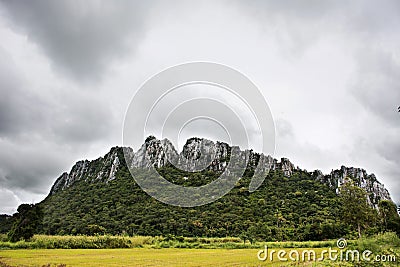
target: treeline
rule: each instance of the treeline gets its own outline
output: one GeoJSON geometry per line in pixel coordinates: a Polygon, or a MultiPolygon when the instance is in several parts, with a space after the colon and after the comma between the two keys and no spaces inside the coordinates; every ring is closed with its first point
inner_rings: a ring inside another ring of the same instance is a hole
{"type": "MultiPolygon", "coordinates": [[[[349,181],[339,195],[326,185],[314,179],[309,173],[298,170],[290,177],[285,177],[281,171],[271,172],[257,191],[249,194],[248,187],[252,174],[248,171],[230,193],[210,204],[192,208],[177,207],[163,204],[149,196],[135,183],[127,169],[120,169],[116,179],[107,183],[90,183],[79,181],[71,187],[48,197],[42,202],[27,209],[23,209],[13,216],[14,227],[9,229],[3,225],[0,229],[9,231],[10,239],[21,225],[32,234],[36,233],[50,235],[94,235],[99,234],[139,236],[225,237],[229,236],[238,237],[245,241],[299,241],[335,239],[341,237],[354,238],[363,235],[372,235],[380,232],[393,231],[400,234],[400,218],[393,203],[389,201],[380,201],[379,212],[368,205],[366,192],[349,181]]],[[[215,174],[208,172],[187,174],[188,179],[180,180],[182,173],[170,166],[159,170],[170,179],[188,186],[197,185],[203,182],[198,180],[205,177],[209,180],[215,179],[215,174]]]]}

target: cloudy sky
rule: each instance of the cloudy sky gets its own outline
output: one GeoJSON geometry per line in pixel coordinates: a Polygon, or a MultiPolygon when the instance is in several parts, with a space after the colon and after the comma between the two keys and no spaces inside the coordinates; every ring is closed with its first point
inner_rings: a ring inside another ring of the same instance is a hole
{"type": "MultiPolygon", "coordinates": [[[[296,165],[309,170],[320,169],[326,174],[342,165],[361,167],[372,173],[387,187],[396,202],[400,203],[400,115],[397,111],[400,101],[400,1],[358,1],[195,1],[26,1],[0,1],[0,213],[12,213],[21,202],[39,202],[47,195],[52,184],[61,173],[69,170],[77,160],[96,158],[107,153],[110,147],[122,144],[122,132],[124,116],[132,96],[144,81],[165,68],[185,62],[208,61],[227,65],[244,73],[258,86],[269,105],[276,124],[276,157],[286,156],[296,165]]],[[[196,135],[209,137],[213,127],[198,127],[196,135]]]]}

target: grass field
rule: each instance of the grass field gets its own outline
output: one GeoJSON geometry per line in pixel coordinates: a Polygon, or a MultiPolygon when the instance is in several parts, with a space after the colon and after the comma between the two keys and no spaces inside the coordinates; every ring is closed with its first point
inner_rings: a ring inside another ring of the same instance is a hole
{"type": "MultiPolygon", "coordinates": [[[[0,235],[0,267],[30,267],[37,266],[41,267],[106,266],[204,266],[335,266],[384,266],[399,266],[400,252],[400,239],[393,233],[387,233],[348,242],[345,249],[362,251],[369,250],[375,255],[389,255],[394,256],[396,260],[392,262],[378,262],[374,260],[370,262],[363,262],[357,265],[350,262],[337,261],[331,262],[310,262],[308,257],[297,262],[291,262],[289,258],[287,262],[278,261],[277,250],[285,250],[287,259],[291,250],[296,250],[301,255],[304,250],[314,250],[317,259],[320,258],[321,252],[327,248],[338,249],[335,241],[277,242],[257,242],[252,244],[248,243],[244,244],[239,238],[182,238],[151,237],[91,236],[51,236],[37,235],[30,240],[13,243],[6,241],[6,237],[0,235]],[[270,253],[272,249],[276,251],[272,260],[260,261],[257,256],[257,252],[263,248],[267,245],[270,253]]],[[[324,259],[328,258],[326,253],[324,259]]]]}
{"type": "MultiPolygon", "coordinates": [[[[170,248],[162,249],[140,248],[132,249],[56,249],[50,250],[46,249],[30,250],[4,250],[0,251],[0,262],[5,266],[59,266],[64,263],[67,267],[78,266],[92,267],[103,266],[149,266],[161,266],[165,267],[182,266],[283,266],[276,258],[273,262],[268,261],[263,262],[258,260],[257,255],[258,249],[180,249],[170,248]]],[[[322,249],[316,249],[317,252],[322,249]]]]}

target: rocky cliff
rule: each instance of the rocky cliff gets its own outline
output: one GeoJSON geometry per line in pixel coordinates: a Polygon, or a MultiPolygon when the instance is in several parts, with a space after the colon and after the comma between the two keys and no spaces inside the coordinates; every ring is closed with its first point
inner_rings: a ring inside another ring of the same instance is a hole
{"type": "Polygon", "coordinates": [[[383,184],[379,182],[374,174],[368,174],[364,169],[358,168],[349,167],[341,166],[341,168],[337,170],[332,170],[330,174],[326,175],[322,175],[322,173],[318,171],[315,171],[317,177],[316,178],[322,182],[327,184],[338,192],[339,187],[345,183],[347,177],[353,180],[356,185],[366,190],[369,196],[369,200],[370,204],[376,208],[378,203],[381,199],[386,200],[391,200],[390,194],[383,184]]]}
{"type": "MultiPolygon", "coordinates": [[[[193,172],[201,170],[204,168],[211,171],[220,172],[224,171],[228,164],[232,148],[228,144],[221,142],[214,142],[200,138],[192,138],[188,139],[181,152],[178,154],[172,143],[167,139],[159,140],[153,136],[149,136],[139,150],[135,152],[130,148],[114,147],[105,156],[92,161],[87,160],[78,162],[74,165],[69,173],[63,173],[55,182],[50,191],[50,195],[54,194],[71,186],[76,182],[83,180],[87,182],[102,182],[107,183],[115,178],[120,169],[127,166],[124,155],[124,150],[128,156],[127,161],[130,167],[139,168],[147,168],[152,165],[158,168],[170,165],[174,165],[186,171],[193,172]]],[[[359,186],[367,191],[371,205],[376,206],[380,199],[391,200],[389,192],[377,179],[374,174],[369,174],[363,169],[343,166],[337,170],[332,170],[330,174],[325,175],[319,170],[309,173],[314,179],[326,184],[337,192],[339,187],[344,183],[346,176],[350,178],[359,186]]],[[[290,159],[283,158],[279,161],[268,155],[259,154],[251,150],[247,152],[248,158],[248,169],[262,173],[268,170],[273,171],[282,171],[285,176],[290,177],[295,172],[301,170],[288,160],[290,159]]]]}

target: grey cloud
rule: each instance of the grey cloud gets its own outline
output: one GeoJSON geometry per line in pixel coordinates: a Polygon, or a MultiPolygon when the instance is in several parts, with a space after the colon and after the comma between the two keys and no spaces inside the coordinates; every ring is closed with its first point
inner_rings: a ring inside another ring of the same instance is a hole
{"type": "Polygon", "coordinates": [[[237,1],[239,7],[245,11],[249,17],[255,20],[261,30],[271,35],[279,41],[281,52],[291,55],[300,55],[309,48],[322,36],[327,33],[327,28],[332,28],[332,24],[337,24],[340,17],[336,15],[341,5],[338,4],[338,1],[309,1],[305,0],[295,1],[264,1],[260,0],[249,3],[248,1],[237,1]]]}
{"type": "Polygon", "coordinates": [[[281,44],[283,50],[292,54],[301,54],[315,44],[321,37],[332,35],[340,35],[348,40],[350,44],[354,39],[364,42],[376,42],[378,38],[397,32],[400,25],[400,2],[395,0],[390,0],[382,2],[357,0],[353,1],[309,1],[305,0],[295,1],[286,0],[282,1],[260,1],[252,1],[250,5],[247,1],[237,1],[241,9],[246,10],[247,14],[256,21],[261,29],[270,29],[281,44]]]}
{"type": "Polygon", "coordinates": [[[66,143],[71,145],[86,144],[106,137],[112,134],[117,129],[116,120],[109,104],[100,98],[92,95],[84,95],[78,93],[78,95],[72,94],[64,98],[58,105],[54,105],[53,109],[49,115],[51,124],[49,127],[54,139],[57,143],[66,143]]]}
{"type": "MultiPolygon", "coordinates": [[[[349,98],[354,98],[359,105],[351,108],[360,108],[366,111],[366,117],[368,121],[360,121],[356,114],[353,119],[349,113],[349,121],[344,123],[358,122],[360,128],[351,133],[352,139],[348,141],[347,147],[352,147],[352,151],[344,152],[341,160],[360,163],[370,172],[376,172],[380,180],[388,185],[396,201],[400,199],[399,191],[400,185],[398,180],[399,148],[400,116],[396,109],[400,104],[400,63],[398,55],[400,44],[400,1],[391,0],[382,2],[357,0],[352,2],[336,1],[302,1],[257,1],[250,5],[246,5],[245,9],[262,29],[273,33],[282,46],[284,51],[302,55],[320,39],[337,40],[339,46],[344,46],[348,54],[355,63],[355,70],[347,89],[349,98]],[[365,144],[360,144],[357,139],[364,140],[365,144]]],[[[285,124],[278,121],[277,128],[282,140],[286,133],[285,124]]],[[[294,153],[296,144],[291,143],[290,148],[286,148],[287,144],[282,144],[281,147],[287,149],[287,153],[294,153]]],[[[302,159],[308,156],[300,154],[302,159]]],[[[238,2],[243,7],[245,2],[238,2]]]]}
{"type": "Polygon", "coordinates": [[[5,141],[3,140],[0,144],[0,184],[1,188],[6,188],[14,190],[19,190],[24,189],[34,193],[45,193],[46,189],[54,178],[59,175],[61,168],[65,162],[70,157],[62,147],[53,146],[49,146],[44,143],[37,140],[31,140],[32,144],[23,145],[5,141]]]}
{"type": "Polygon", "coordinates": [[[399,120],[399,115],[397,109],[400,99],[400,62],[396,61],[395,54],[389,51],[383,51],[367,45],[357,57],[358,63],[358,73],[351,90],[352,95],[367,109],[375,116],[378,116],[385,121],[396,126],[399,120]]]}
{"type": "MultiPolygon", "coordinates": [[[[390,0],[379,2],[370,0],[366,1],[359,0],[355,1],[349,2],[349,8],[342,10],[344,14],[343,18],[346,23],[346,28],[351,29],[354,35],[356,34],[367,37],[372,37],[371,35],[378,37],[386,35],[394,31],[398,32],[400,20],[400,2],[395,0],[390,0]]],[[[375,40],[369,39],[370,42],[375,40]]]]}
{"type": "Polygon", "coordinates": [[[102,97],[95,94],[88,94],[82,90],[62,89],[54,89],[50,94],[44,95],[37,94],[30,86],[31,86],[19,72],[11,58],[0,48],[0,137],[14,140],[15,141],[21,138],[28,138],[38,134],[50,142],[73,144],[91,141],[92,142],[105,137],[111,133],[111,129],[115,126],[115,121],[114,115],[110,107],[102,97]]]}
{"type": "Polygon", "coordinates": [[[287,121],[283,119],[279,119],[275,120],[275,122],[276,127],[278,136],[281,138],[289,137],[288,138],[295,136],[294,135],[293,130],[293,126],[287,121]]]}
{"type": "Polygon", "coordinates": [[[389,30],[396,30],[399,22],[400,4],[397,0],[388,0],[383,2],[356,0],[351,2],[347,1],[327,0],[329,1],[307,0],[294,1],[288,0],[279,1],[267,0],[268,1],[259,0],[249,3],[246,1],[235,1],[245,7],[249,13],[250,11],[254,18],[259,20],[261,23],[270,22],[274,23],[279,22],[284,22],[289,28],[293,26],[305,26],[304,23],[309,23],[319,27],[321,31],[313,33],[320,34],[324,34],[323,26],[329,26],[329,30],[344,30],[349,29],[353,34],[374,33],[380,33],[385,34],[389,30]]]}
{"type": "Polygon", "coordinates": [[[35,127],[36,121],[42,121],[44,116],[42,110],[36,108],[37,105],[44,107],[45,105],[38,96],[27,88],[22,88],[23,81],[17,75],[17,69],[11,57],[6,54],[4,50],[0,46],[0,134],[13,136],[24,128],[28,128],[35,127]]]}
{"type": "Polygon", "coordinates": [[[1,212],[11,213],[21,201],[38,201],[47,194],[50,186],[61,173],[68,170],[76,160],[80,159],[80,154],[89,150],[91,146],[102,142],[110,136],[116,128],[114,114],[106,98],[98,92],[93,94],[79,88],[68,88],[64,85],[56,83],[46,87],[30,82],[31,77],[38,74],[33,68],[31,73],[24,73],[23,68],[19,69],[21,62],[14,62],[14,57],[8,54],[11,49],[0,47],[0,187],[1,195],[8,196],[6,201],[1,201],[1,212]]]}
{"type": "Polygon", "coordinates": [[[318,18],[324,17],[328,13],[334,8],[338,7],[338,1],[325,1],[311,0],[313,1],[305,0],[294,1],[288,0],[279,1],[267,0],[268,1],[260,0],[250,2],[249,4],[247,1],[239,1],[237,2],[243,4],[250,8],[256,14],[263,15],[267,13],[276,18],[277,17],[285,16],[296,19],[311,20],[318,18]]]}
{"type": "MultiPolygon", "coordinates": [[[[379,32],[376,34],[369,33],[371,41],[365,43],[359,47],[355,57],[357,64],[356,74],[353,81],[349,86],[349,92],[366,112],[370,122],[365,122],[365,129],[362,134],[364,141],[367,145],[357,147],[357,151],[365,149],[364,156],[369,163],[380,173],[384,175],[382,181],[386,183],[395,201],[399,201],[400,197],[399,165],[400,145],[399,139],[400,129],[400,116],[396,109],[400,103],[400,62],[396,55],[398,53],[399,41],[394,42],[390,39],[400,37],[400,32],[396,31],[388,36],[382,36],[379,32]]],[[[392,20],[389,15],[388,28],[390,28],[392,20]]],[[[397,19],[400,20],[398,15],[397,19]]]]}
{"type": "MultiPolygon", "coordinates": [[[[396,166],[400,166],[400,157],[399,159],[400,152],[400,143],[398,140],[398,136],[400,133],[400,126],[398,130],[396,136],[384,135],[380,141],[375,147],[377,153],[381,156],[386,160],[390,162],[394,165],[396,172],[400,172],[399,168],[396,166]]],[[[400,187],[400,182],[399,185],[400,187]]]]}
{"type": "MultiPolygon", "coordinates": [[[[25,123],[24,119],[16,120],[15,117],[23,117],[26,110],[20,108],[17,102],[9,102],[10,108],[15,108],[14,119],[10,122],[11,126],[6,128],[8,132],[1,132],[0,139],[0,187],[15,190],[25,190],[37,194],[45,194],[51,184],[62,172],[67,171],[69,166],[79,159],[77,154],[88,149],[92,145],[102,141],[112,134],[114,130],[113,115],[108,106],[103,106],[100,100],[83,99],[74,103],[68,102],[65,107],[58,112],[54,110],[58,103],[54,103],[53,109],[49,109],[37,107],[32,111],[42,114],[43,120],[34,119],[29,123],[25,123]],[[18,112],[24,113],[19,116],[18,112]]],[[[18,98],[18,94],[12,97],[18,98]]]]}
{"type": "Polygon", "coordinates": [[[26,34],[28,38],[39,45],[52,62],[55,69],[80,80],[89,80],[100,79],[112,60],[123,56],[136,48],[139,41],[144,35],[146,16],[152,3],[139,1],[119,1],[115,2],[105,1],[54,1],[41,0],[37,1],[1,1],[16,29],[26,34]]]}
{"type": "Polygon", "coordinates": [[[0,188],[0,203],[2,203],[2,209],[0,212],[1,213],[12,214],[16,211],[16,207],[17,207],[20,201],[18,198],[11,190],[5,189],[0,188]]]}

